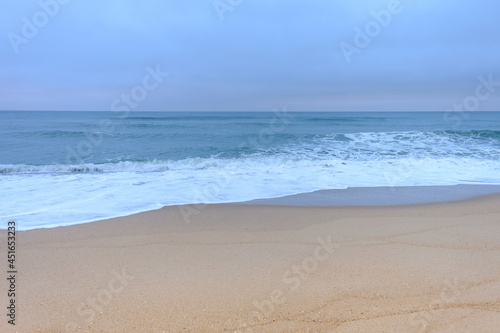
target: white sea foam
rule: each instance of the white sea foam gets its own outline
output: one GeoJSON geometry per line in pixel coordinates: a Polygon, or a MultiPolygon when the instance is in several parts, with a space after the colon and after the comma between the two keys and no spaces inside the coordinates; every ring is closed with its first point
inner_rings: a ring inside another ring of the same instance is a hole
{"type": "MultiPolygon", "coordinates": [[[[419,158],[407,157],[364,160],[348,160],[336,158],[307,159],[277,154],[272,156],[257,156],[235,159],[193,159],[177,161],[143,163],[123,162],[116,165],[98,165],[98,172],[69,172],[66,166],[55,166],[37,167],[45,172],[15,173],[3,176],[1,181],[4,200],[0,201],[0,211],[5,214],[2,218],[17,219],[19,228],[24,230],[42,227],[80,223],[155,209],[163,206],[180,204],[236,202],[262,198],[269,198],[324,189],[339,189],[351,187],[442,185],[468,184],[473,183],[500,184],[500,161],[470,158],[419,158]]],[[[87,165],[90,171],[94,165],[87,165]]]]}
{"type": "Polygon", "coordinates": [[[484,184],[500,184],[500,150],[498,132],[381,132],[337,134],[305,137],[277,143],[268,147],[259,147],[248,153],[236,151],[233,158],[222,158],[220,154],[209,158],[186,158],[174,160],[118,161],[111,163],[68,165],[62,164],[42,165],[0,164],[0,214],[0,218],[17,220],[20,230],[74,224],[115,217],[177,204],[236,202],[255,199],[276,197],[325,189],[340,189],[351,187],[412,186],[429,185],[484,184]]]}

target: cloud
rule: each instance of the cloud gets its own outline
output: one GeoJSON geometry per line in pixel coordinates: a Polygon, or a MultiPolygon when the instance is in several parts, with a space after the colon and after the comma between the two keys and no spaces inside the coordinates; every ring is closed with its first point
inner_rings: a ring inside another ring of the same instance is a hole
{"type": "MultiPolygon", "coordinates": [[[[500,4],[492,0],[478,2],[462,1],[400,0],[401,12],[391,17],[390,24],[381,28],[367,46],[352,54],[352,62],[348,64],[340,47],[342,42],[354,45],[355,27],[364,30],[374,19],[372,11],[379,13],[388,8],[390,1],[352,1],[244,0],[225,13],[222,22],[211,1],[201,0],[172,1],[152,0],[140,2],[130,0],[88,1],[72,1],[59,5],[57,13],[25,44],[19,45],[19,52],[15,53],[7,35],[13,33],[22,36],[23,18],[33,21],[34,15],[41,11],[40,3],[53,5],[56,0],[6,2],[0,22],[0,36],[5,36],[0,46],[0,109],[16,109],[107,110],[115,97],[141,82],[145,67],[159,65],[171,74],[161,87],[138,106],[138,110],[268,110],[285,105],[297,110],[320,110],[382,109],[387,108],[414,109],[416,100],[420,108],[439,110],[473,89],[478,76],[492,74],[500,78],[498,59],[500,48],[500,24],[496,16],[500,8],[500,4]]],[[[500,108],[497,104],[488,105],[493,108],[500,108]]]]}

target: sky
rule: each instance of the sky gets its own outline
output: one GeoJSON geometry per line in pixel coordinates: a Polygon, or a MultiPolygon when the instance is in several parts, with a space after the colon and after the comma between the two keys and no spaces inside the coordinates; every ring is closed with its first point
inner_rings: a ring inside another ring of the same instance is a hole
{"type": "Polygon", "coordinates": [[[391,111],[500,110],[500,2],[493,0],[222,0],[30,0],[17,1],[0,0],[0,110],[70,110],[111,111],[123,109],[157,111],[268,111],[285,108],[290,111],[391,111]]]}

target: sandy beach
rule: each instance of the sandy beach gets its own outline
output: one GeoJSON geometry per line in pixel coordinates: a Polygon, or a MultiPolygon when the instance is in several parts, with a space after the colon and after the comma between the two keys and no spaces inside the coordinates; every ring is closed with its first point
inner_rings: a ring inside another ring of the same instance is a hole
{"type": "MultiPolygon", "coordinates": [[[[8,324],[5,315],[0,325],[0,332],[387,332],[499,332],[500,325],[500,195],[490,195],[467,200],[432,204],[368,207],[297,207],[226,204],[170,207],[126,217],[73,226],[17,232],[17,316],[15,328],[8,324]]],[[[6,293],[2,292],[2,302],[5,313],[6,293]]],[[[2,244],[8,236],[1,230],[2,244]]],[[[7,281],[3,279],[3,291],[8,289],[7,281]]]]}

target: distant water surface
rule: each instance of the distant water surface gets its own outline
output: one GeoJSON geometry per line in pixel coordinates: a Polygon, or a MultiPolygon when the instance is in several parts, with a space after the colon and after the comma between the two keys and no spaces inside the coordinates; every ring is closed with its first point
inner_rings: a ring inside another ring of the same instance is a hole
{"type": "Polygon", "coordinates": [[[500,184],[500,112],[469,112],[466,119],[459,114],[434,113],[294,113],[281,111],[273,113],[194,113],[133,112],[124,116],[110,112],[5,112],[0,112],[0,196],[0,215],[3,220],[17,220],[21,228],[28,229],[86,222],[138,212],[176,204],[234,202],[276,197],[325,189],[340,189],[351,187],[418,186],[468,184],[500,184]]]}

